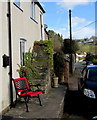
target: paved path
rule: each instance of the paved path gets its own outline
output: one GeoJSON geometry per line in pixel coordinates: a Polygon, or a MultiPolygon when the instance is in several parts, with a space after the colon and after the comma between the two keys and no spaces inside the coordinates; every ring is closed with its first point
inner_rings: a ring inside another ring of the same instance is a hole
{"type": "Polygon", "coordinates": [[[66,91],[67,90],[65,85],[59,85],[59,87],[57,88],[51,88],[51,89],[48,94],[43,94],[41,97],[43,106],[40,106],[38,100],[35,98],[30,100],[28,104],[29,108],[29,112],[25,112],[25,106],[24,102],[19,102],[16,107],[17,108],[13,108],[8,112],[4,115],[3,116],[3,120],[41,120],[39,119],[43,120],[55,118],[59,119],[58,118],[62,117],[64,104],[64,98],[66,91]]]}
{"type": "Polygon", "coordinates": [[[71,76],[70,77],[68,82],[69,84],[69,90],[78,90],[78,79],[79,79],[81,75],[81,71],[83,67],[82,63],[79,63],[79,62],[75,64],[76,66],[76,68],[74,74],[71,76]]]}

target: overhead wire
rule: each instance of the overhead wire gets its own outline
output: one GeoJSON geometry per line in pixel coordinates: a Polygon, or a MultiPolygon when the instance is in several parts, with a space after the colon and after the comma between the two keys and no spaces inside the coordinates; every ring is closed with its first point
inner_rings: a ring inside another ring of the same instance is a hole
{"type": "Polygon", "coordinates": [[[92,22],[79,29],[75,31],[74,32],[74,33],[78,32],[83,29],[91,25],[92,24],[96,23],[97,21],[97,20],[96,20],[92,22]]]}

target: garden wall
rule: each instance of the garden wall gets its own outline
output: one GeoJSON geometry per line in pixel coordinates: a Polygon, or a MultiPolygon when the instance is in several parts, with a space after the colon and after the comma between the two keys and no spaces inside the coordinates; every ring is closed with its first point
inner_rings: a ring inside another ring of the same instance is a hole
{"type": "Polygon", "coordinates": [[[44,52],[45,46],[42,46],[36,45],[33,47],[34,57],[34,62],[38,70],[38,75],[35,77],[34,82],[37,83],[41,84],[42,86],[42,88],[45,92],[46,93],[50,90],[51,86],[51,77],[49,63],[49,56],[47,52],[45,50],[44,52]]]}

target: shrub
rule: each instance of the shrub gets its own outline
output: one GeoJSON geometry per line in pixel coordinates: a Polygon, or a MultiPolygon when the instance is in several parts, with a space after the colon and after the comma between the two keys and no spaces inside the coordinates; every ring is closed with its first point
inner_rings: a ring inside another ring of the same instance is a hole
{"type": "Polygon", "coordinates": [[[91,53],[87,53],[85,60],[88,61],[93,61],[94,57],[91,53]]]}
{"type": "Polygon", "coordinates": [[[93,62],[93,64],[97,65],[97,59],[94,59],[93,62]]]}
{"type": "Polygon", "coordinates": [[[30,48],[29,50],[26,54],[25,52],[24,59],[24,66],[18,64],[19,68],[17,71],[18,72],[20,77],[24,77],[25,76],[29,81],[29,83],[34,84],[33,80],[35,77],[36,75],[37,77],[38,71],[38,70],[34,63],[33,62],[33,51],[32,53],[30,48]]]}
{"type": "Polygon", "coordinates": [[[59,77],[62,73],[63,75],[65,64],[64,53],[61,51],[57,52],[54,54],[54,71],[57,77],[59,77]]]}
{"type": "Polygon", "coordinates": [[[86,58],[84,57],[79,57],[79,60],[84,60],[86,58]]]}

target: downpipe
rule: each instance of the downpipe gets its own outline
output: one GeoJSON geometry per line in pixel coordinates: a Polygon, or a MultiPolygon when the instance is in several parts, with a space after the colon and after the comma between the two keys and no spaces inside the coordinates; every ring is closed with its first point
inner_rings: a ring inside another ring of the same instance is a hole
{"type": "Polygon", "coordinates": [[[8,32],[9,46],[9,72],[10,86],[10,108],[12,108],[13,104],[13,92],[12,79],[12,44],[11,33],[12,35],[11,30],[11,5],[10,0],[8,0],[8,4],[7,2],[8,7],[8,11],[7,15],[8,19],[8,32]]]}

